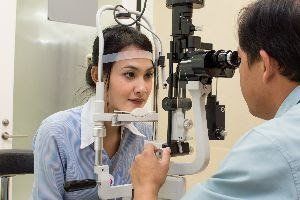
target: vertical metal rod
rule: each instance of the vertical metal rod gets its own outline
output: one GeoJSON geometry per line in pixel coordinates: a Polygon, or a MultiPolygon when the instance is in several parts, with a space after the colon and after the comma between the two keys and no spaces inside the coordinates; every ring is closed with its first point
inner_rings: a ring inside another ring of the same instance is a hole
{"type": "Polygon", "coordinates": [[[101,123],[103,123],[102,121],[100,124],[96,124],[94,127],[94,131],[93,136],[95,139],[94,145],[95,155],[95,166],[103,165],[102,164],[102,157],[103,159],[102,151],[104,148],[103,143],[104,139],[102,139],[106,136],[106,132],[105,125],[101,123]]]}
{"type": "Polygon", "coordinates": [[[102,156],[103,142],[103,138],[101,137],[96,137],[95,140],[95,165],[97,166],[102,165],[102,160],[103,154],[102,156]]]}
{"type": "Polygon", "coordinates": [[[7,177],[3,176],[5,177],[1,177],[1,200],[9,200],[9,185],[10,177],[7,177]]]}
{"type": "MultiPolygon", "coordinates": [[[[137,11],[141,12],[141,2],[142,4],[141,0],[137,0],[137,11]]],[[[140,24],[137,23],[136,26],[136,28],[139,32],[140,30],[140,24]]],[[[138,17],[138,16],[137,15],[137,17],[138,17]]]]}
{"type": "MultiPolygon", "coordinates": [[[[173,64],[173,58],[174,48],[173,46],[174,44],[172,40],[170,43],[170,50],[171,48],[169,63],[169,81],[170,81],[168,93],[168,96],[171,100],[173,97],[173,64]]],[[[168,146],[171,146],[172,132],[172,111],[168,111],[168,118],[167,135],[167,142],[168,146]]]]}
{"type": "MultiPolygon", "coordinates": [[[[158,77],[159,79],[158,70],[158,65],[154,67],[154,77],[153,90],[154,88],[153,97],[153,112],[154,110],[157,114],[158,112],[158,96],[159,82],[158,77]]],[[[153,122],[153,138],[151,139],[156,140],[157,138],[157,134],[158,126],[157,122],[153,122]]]]}

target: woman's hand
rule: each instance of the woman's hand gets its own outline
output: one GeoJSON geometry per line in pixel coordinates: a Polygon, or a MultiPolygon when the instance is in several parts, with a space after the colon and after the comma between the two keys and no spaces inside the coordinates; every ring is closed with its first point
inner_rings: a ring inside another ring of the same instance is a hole
{"type": "Polygon", "coordinates": [[[144,150],[141,154],[137,155],[132,165],[130,170],[132,182],[134,189],[134,199],[141,200],[150,200],[157,199],[157,195],[161,186],[162,186],[165,181],[169,169],[170,155],[170,149],[168,148],[163,149],[162,158],[158,159],[154,153],[158,150],[155,146],[151,144],[147,144],[144,149],[144,150]]]}

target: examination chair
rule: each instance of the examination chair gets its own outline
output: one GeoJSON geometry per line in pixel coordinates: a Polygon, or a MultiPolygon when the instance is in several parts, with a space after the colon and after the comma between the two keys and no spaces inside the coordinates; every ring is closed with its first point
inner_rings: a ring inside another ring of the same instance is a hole
{"type": "Polygon", "coordinates": [[[34,172],[34,158],[33,151],[31,150],[27,150],[7,149],[3,149],[1,150],[0,151],[0,166],[1,188],[1,200],[9,200],[9,182],[11,177],[16,175],[27,174],[33,174],[34,172]]]}

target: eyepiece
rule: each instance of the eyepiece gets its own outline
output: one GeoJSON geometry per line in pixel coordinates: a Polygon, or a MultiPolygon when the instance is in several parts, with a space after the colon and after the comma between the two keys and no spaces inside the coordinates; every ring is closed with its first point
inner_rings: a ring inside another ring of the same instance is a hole
{"type": "Polygon", "coordinates": [[[228,51],[227,54],[227,60],[228,64],[229,64],[234,67],[237,68],[240,64],[241,60],[240,62],[240,59],[238,55],[238,52],[237,51],[233,51],[232,53],[232,51],[228,51]]]}
{"type": "Polygon", "coordinates": [[[216,51],[213,50],[208,52],[205,55],[205,67],[208,68],[232,68],[234,69],[238,67],[240,63],[240,59],[239,59],[237,51],[233,51],[229,50],[229,51],[220,50],[216,51]]]}

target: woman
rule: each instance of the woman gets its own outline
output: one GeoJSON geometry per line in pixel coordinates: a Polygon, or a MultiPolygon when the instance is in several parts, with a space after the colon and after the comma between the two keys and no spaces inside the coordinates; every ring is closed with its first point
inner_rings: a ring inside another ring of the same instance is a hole
{"type": "MultiPolygon", "coordinates": [[[[96,179],[94,172],[94,162],[95,156],[93,134],[93,122],[92,118],[94,106],[94,97],[91,97],[87,103],[82,106],[59,112],[51,116],[44,120],[38,130],[34,141],[35,169],[33,192],[33,199],[47,199],[51,200],[64,199],[98,199],[97,187],[90,189],[72,192],[64,192],[64,184],[69,181],[75,180],[96,179]]],[[[153,77],[153,62],[149,57],[142,55],[151,55],[152,51],[152,45],[148,38],[144,35],[132,28],[118,25],[104,30],[104,61],[109,60],[103,66],[103,79],[105,83],[105,112],[112,112],[116,110],[123,111],[131,111],[136,108],[143,107],[147,100],[152,89],[153,77]],[[120,55],[118,61],[111,62],[115,59],[116,55],[120,55]]],[[[105,123],[106,131],[106,136],[104,140],[103,163],[109,165],[114,181],[114,185],[118,185],[130,183],[130,176],[128,171],[135,156],[142,151],[145,139],[151,138],[152,132],[151,127],[143,123],[130,124],[125,127],[119,127],[113,126],[109,123],[105,123]],[[142,132],[146,137],[141,136],[142,132]]],[[[86,78],[88,84],[95,89],[95,84],[98,80],[97,70],[99,49],[99,39],[96,38],[93,48],[92,61],[92,65],[87,69],[86,78]]]]}

